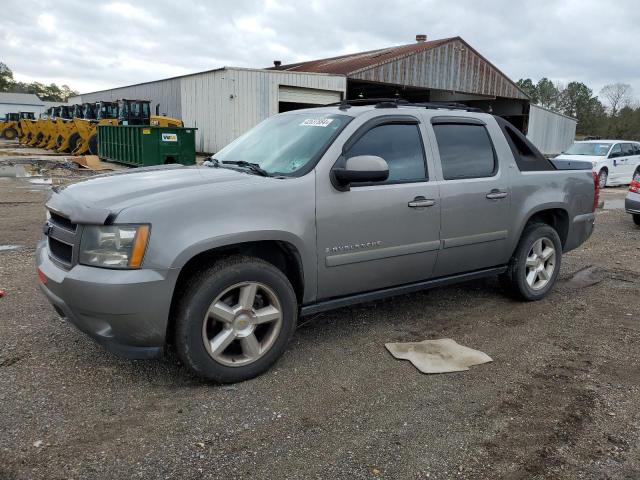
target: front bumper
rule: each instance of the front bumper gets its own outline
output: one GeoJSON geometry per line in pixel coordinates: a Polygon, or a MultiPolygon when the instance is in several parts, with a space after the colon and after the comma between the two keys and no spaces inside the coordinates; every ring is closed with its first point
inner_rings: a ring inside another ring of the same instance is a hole
{"type": "Polygon", "coordinates": [[[125,358],[142,359],[158,357],[163,353],[173,290],[177,279],[177,270],[162,271],[145,269],[135,270],[114,270],[77,265],[67,271],[59,267],[49,258],[46,242],[42,241],[38,246],[36,254],[37,267],[46,280],[40,282],[40,287],[57,312],[80,330],[87,334],[108,350],[125,358]]]}
{"type": "Polygon", "coordinates": [[[625,212],[635,215],[640,215],[640,193],[630,192],[626,195],[625,204],[625,212]]]}

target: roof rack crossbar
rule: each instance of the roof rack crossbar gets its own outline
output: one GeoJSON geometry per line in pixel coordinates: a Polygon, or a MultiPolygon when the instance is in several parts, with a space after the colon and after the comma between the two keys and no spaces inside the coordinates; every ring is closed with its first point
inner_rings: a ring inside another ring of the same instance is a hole
{"type": "Polygon", "coordinates": [[[400,98],[361,98],[359,99],[347,99],[325,105],[326,106],[337,106],[342,110],[346,110],[354,106],[373,105],[377,108],[396,108],[399,106],[409,106],[420,107],[428,109],[435,109],[458,110],[472,112],[485,113],[482,109],[466,105],[462,103],[454,102],[413,102],[400,98]]]}

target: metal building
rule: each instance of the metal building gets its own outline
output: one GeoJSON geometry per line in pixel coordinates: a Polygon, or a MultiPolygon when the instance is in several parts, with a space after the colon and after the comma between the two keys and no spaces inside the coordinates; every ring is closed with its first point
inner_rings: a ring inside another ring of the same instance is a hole
{"type": "Polygon", "coordinates": [[[4,119],[7,113],[32,112],[36,118],[45,111],[45,103],[34,94],[18,93],[12,93],[0,92],[0,119],[4,119]]]}
{"type": "Polygon", "coordinates": [[[376,50],[287,65],[274,62],[274,69],[285,71],[328,73],[346,75],[348,85],[347,98],[398,97],[413,101],[440,101],[459,102],[478,107],[507,119],[524,133],[531,131],[532,141],[545,153],[552,153],[561,145],[567,142],[571,132],[575,133],[576,120],[547,110],[543,115],[542,110],[530,104],[530,99],[514,82],[460,37],[456,37],[427,41],[426,35],[417,35],[415,43],[376,50]]]}
{"type": "Polygon", "coordinates": [[[145,99],[151,101],[153,110],[159,104],[159,113],[182,119],[186,126],[197,127],[196,145],[197,151],[214,153],[265,118],[284,111],[336,102],[344,98],[346,90],[346,78],[341,75],[276,71],[270,70],[225,67],[219,69],[162,80],[84,94],[70,99],[70,103],[94,102],[99,100],[110,101],[121,99],[145,99]]]}
{"type": "Polygon", "coordinates": [[[527,138],[538,147],[541,152],[547,155],[553,155],[560,154],[572,144],[575,138],[577,122],[575,118],[569,117],[536,105],[530,105],[527,138]]]}
{"type": "Polygon", "coordinates": [[[346,98],[399,97],[414,101],[443,101],[462,102],[506,118],[526,134],[532,128],[530,137],[544,153],[555,153],[556,146],[567,141],[571,131],[575,132],[575,120],[553,112],[542,114],[530,105],[530,99],[514,82],[460,37],[428,41],[425,35],[416,35],[416,43],[288,65],[276,61],[270,69],[250,69],[229,67],[167,79],[85,94],[69,99],[70,103],[94,102],[99,100],[138,99],[151,100],[153,110],[158,106],[159,113],[182,119],[188,127],[197,127],[196,144],[197,151],[214,153],[263,119],[282,111],[331,103],[346,98]],[[556,143],[545,144],[560,131],[564,133],[556,143]]]}

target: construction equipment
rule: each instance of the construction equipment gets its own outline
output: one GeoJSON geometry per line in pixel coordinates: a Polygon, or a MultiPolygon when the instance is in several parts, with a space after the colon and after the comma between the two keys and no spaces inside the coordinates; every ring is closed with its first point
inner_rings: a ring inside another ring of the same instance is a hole
{"type": "Polygon", "coordinates": [[[54,107],[50,107],[45,110],[45,112],[36,122],[35,132],[34,137],[26,145],[37,147],[43,146],[48,142],[50,134],[50,127],[53,108],[54,107]]]}
{"type": "Polygon", "coordinates": [[[6,113],[4,121],[0,127],[0,137],[8,140],[12,140],[18,138],[18,131],[19,113],[6,113]]]}
{"type": "Polygon", "coordinates": [[[55,128],[49,143],[44,147],[46,148],[61,152],[65,151],[67,147],[64,143],[70,135],[73,124],[71,114],[70,107],[66,105],[63,105],[54,107],[55,117],[55,128]]]}
{"type": "Polygon", "coordinates": [[[34,137],[36,123],[35,116],[34,112],[19,112],[18,131],[19,144],[26,144],[34,137]]]}
{"type": "Polygon", "coordinates": [[[69,149],[73,155],[82,155],[88,153],[96,156],[98,152],[98,148],[97,125],[116,125],[119,123],[118,116],[118,104],[115,102],[98,102],[94,104],[90,103],[83,104],[83,118],[74,118],[75,131],[71,136],[69,143],[69,149]]]}
{"type": "Polygon", "coordinates": [[[134,100],[122,99],[118,101],[118,117],[120,125],[146,125],[166,127],[183,128],[184,124],[181,120],[161,115],[159,115],[159,104],[156,105],[156,115],[150,115],[150,101],[146,100],[134,100]]]}

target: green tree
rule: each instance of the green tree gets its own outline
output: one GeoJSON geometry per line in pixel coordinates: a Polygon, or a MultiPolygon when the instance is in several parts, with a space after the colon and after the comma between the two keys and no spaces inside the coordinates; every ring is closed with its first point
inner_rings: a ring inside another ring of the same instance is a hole
{"type": "Polygon", "coordinates": [[[538,101],[541,106],[547,108],[553,108],[557,106],[558,97],[559,93],[557,88],[552,81],[545,77],[542,77],[538,82],[536,86],[538,97],[538,101]]]}
{"type": "Polygon", "coordinates": [[[528,79],[519,79],[516,83],[517,86],[526,93],[529,97],[532,103],[539,103],[539,97],[537,87],[531,79],[527,78],[528,79]]]}
{"type": "Polygon", "coordinates": [[[78,95],[78,91],[72,90],[68,85],[62,85],[61,87],[54,83],[48,85],[38,82],[27,83],[14,80],[12,70],[5,64],[0,61],[0,92],[27,93],[31,93],[37,95],[41,100],[46,101],[62,102],[67,101],[70,96],[78,95]]]}
{"type": "Polygon", "coordinates": [[[14,83],[13,73],[9,67],[5,63],[0,62],[0,92],[5,92],[9,91],[12,86],[15,82],[14,83]]]}

